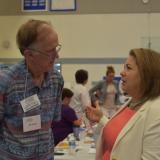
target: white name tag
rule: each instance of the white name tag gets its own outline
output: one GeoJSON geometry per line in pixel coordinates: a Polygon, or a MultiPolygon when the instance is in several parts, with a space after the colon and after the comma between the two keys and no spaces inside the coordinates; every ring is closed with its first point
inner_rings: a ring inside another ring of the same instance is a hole
{"type": "Polygon", "coordinates": [[[26,112],[39,106],[40,105],[40,101],[36,93],[35,95],[33,95],[24,99],[25,100],[20,101],[20,103],[22,107],[24,112],[26,112]]]}
{"type": "Polygon", "coordinates": [[[32,116],[24,117],[23,120],[23,132],[26,132],[31,131],[41,129],[41,119],[40,115],[34,115],[36,116],[32,116]]]}

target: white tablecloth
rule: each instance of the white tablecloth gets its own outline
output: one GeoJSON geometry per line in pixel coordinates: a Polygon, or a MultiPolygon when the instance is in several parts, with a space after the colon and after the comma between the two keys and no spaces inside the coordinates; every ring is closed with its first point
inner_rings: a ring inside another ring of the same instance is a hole
{"type": "Polygon", "coordinates": [[[92,144],[86,144],[82,142],[79,142],[79,143],[76,148],[76,151],[72,156],[69,152],[69,148],[68,150],[64,150],[64,155],[56,155],[54,156],[54,160],[95,160],[95,148],[92,146],[94,146],[92,142],[92,144]]]}
{"type": "Polygon", "coordinates": [[[95,158],[95,153],[89,153],[90,150],[91,152],[93,151],[88,148],[83,147],[85,148],[81,149],[74,154],[75,155],[69,155],[71,154],[67,153],[63,155],[56,155],[54,156],[54,160],[94,160],[95,158]]]}

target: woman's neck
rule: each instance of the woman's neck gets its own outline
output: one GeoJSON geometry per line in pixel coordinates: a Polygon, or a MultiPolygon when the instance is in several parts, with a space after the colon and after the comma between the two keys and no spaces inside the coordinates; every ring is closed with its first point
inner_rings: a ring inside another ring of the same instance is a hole
{"type": "Polygon", "coordinates": [[[138,108],[144,104],[147,100],[147,98],[142,98],[140,99],[132,99],[130,103],[129,102],[129,106],[131,109],[135,109],[138,108]]]}
{"type": "Polygon", "coordinates": [[[113,80],[111,80],[107,79],[106,82],[108,84],[113,84],[113,80]]]}
{"type": "Polygon", "coordinates": [[[131,92],[133,93],[129,95],[132,97],[131,103],[132,102],[134,102],[132,103],[137,102],[143,99],[142,94],[141,96],[140,92],[136,91],[137,92],[131,92]]]}

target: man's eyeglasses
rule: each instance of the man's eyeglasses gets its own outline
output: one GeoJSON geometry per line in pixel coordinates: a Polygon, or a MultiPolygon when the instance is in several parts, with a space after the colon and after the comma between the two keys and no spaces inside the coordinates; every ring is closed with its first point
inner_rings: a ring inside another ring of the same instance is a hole
{"type": "Polygon", "coordinates": [[[38,53],[43,55],[51,59],[54,59],[57,55],[58,57],[58,52],[60,51],[62,46],[60,45],[62,44],[58,44],[52,51],[48,52],[48,55],[47,53],[46,55],[47,52],[44,52],[37,49],[28,47],[27,49],[33,51],[38,52],[38,53]]]}

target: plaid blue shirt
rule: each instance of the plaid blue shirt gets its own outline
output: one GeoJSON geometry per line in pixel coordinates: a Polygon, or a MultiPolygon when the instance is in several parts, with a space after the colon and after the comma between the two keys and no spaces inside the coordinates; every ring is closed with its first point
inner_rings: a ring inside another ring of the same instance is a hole
{"type": "Polygon", "coordinates": [[[61,109],[61,93],[64,82],[62,77],[57,71],[53,71],[49,72],[46,76],[43,84],[41,88],[35,86],[32,80],[31,74],[27,72],[27,70],[24,60],[16,65],[14,65],[6,71],[0,71],[0,159],[3,160],[53,160],[53,148],[54,142],[51,128],[51,124],[53,120],[55,121],[60,119],[61,109]],[[35,115],[41,115],[41,129],[27,132],[23,133],[23,117],[28,116],[32,116],[35,115]],[[24,112],[20,103],[20,101],[24,99],[24,94],[26,98],[35,94],[37,94],[41,104],[37,107],[25,113],[24,112]],[[26,85],[26,93],[25,90],[25,83],[26,85]]]}

